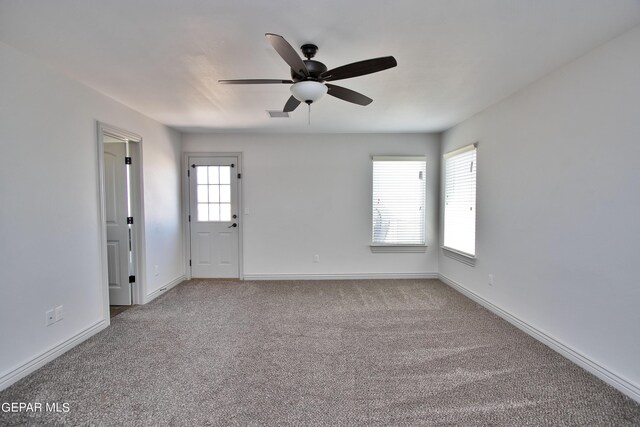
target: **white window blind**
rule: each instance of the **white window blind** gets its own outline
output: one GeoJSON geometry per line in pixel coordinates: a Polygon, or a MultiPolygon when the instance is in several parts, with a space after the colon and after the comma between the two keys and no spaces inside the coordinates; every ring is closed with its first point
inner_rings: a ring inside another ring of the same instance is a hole
{"type": "Polygon", "coordinates": [[[444,247],[471,256],[475,256],[476,250],[476,173],[477,169],[476,158],[477,149],[476,144],[472,144],[444,155],[445,170],[444,223],[444,247]]]}
{"type": "Polygon", "coordinates": [[[425,157],[376,157],[373,160],[372,245],[425,245],[425,221],[426,161],[425,157]]]}

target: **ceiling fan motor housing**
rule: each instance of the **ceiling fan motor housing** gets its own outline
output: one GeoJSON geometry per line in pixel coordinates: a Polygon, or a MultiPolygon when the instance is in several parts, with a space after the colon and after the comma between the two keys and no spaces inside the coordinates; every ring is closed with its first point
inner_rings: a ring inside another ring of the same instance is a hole
{"type": "Polygon", "coordinates": [[[312,60],[303,60],[309,73],[309,77],[299,74],[292,69],[291,74],[292,80],[296,82],[300,81],[309,80],[322,81],[319,76],[323,73],[327,71],[327,67],[322,63],[318,61],[312,60]]]}

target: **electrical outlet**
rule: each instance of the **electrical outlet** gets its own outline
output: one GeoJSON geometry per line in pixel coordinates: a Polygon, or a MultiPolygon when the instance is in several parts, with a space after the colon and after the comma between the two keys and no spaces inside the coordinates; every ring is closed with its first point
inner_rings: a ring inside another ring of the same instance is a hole
{"type": "Polygon", "coordinates": [[[318,263],[320,262],[320,258],[318,254],[317,254],[313,256],[313,261],[314,263],[318,263]]]}
{"type": "Polygon", "coordinates": [[[493,274],[489,274],[488,277],[488,282],[489,286],[493,286],[494,284],[494,278],[493,274]]]}
{"type": "Polygon", "coordinates": [[[54,310],[52,309],[45,312],[45,326],[49,326],[54,323],[56,322],[55,317],[54,310]]]}
{"type": "Polygon", "coordinates": [[[57,306],[55,309],[55,322],[57,322],[63,319],[64,317],[63,306],[61,305],[62,306],[57,306]]]}

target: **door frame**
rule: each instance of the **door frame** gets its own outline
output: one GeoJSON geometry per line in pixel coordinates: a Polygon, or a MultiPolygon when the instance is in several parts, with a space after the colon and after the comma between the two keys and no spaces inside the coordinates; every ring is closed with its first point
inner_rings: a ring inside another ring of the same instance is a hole
{"type": "MultiPolygon", "coordinates": [[[[187,273],[187,280],[192,278],[189,262],[191,258],[191,231],[189,219],[190,202],[189,173],[190,159],[210,157],[237,157],[237,173],[242,174],[243,167],[242,158],[242,152],[184,152],[182,165],[183,189],[183,214],[184,240],[185,256],[184,260],[187,273]]],[[[239,280],[244,280],[244,258],[243,260],[244,221],[243,196],[242,185],[244,177],[237,180],[238,219],[240,224],[238,231],[238,274],[239,280]]]]}
{"type": "Polygon", "coordinates": [[[140,304],[144,302],[145,289],[144,264],[145,266],[144,235],[143,170],[142,163],[142,144],[143,140],[141,136],[109,124],[97,121],[97,148],[98,216],[100,235],[100,258],[102,282],[103,316],[110,323],[107,248],[106,213],[106,203],[104,169],[104,135],[106,134],[116,138],[126,140],[129,144],[129,150],[135,160],[130,171],[130,184],[129,188],[132,214],[134,218],[134,223],[132,229],[132,246],[134,271],[136,278],[132,291],[132,304],[140,304]]]}

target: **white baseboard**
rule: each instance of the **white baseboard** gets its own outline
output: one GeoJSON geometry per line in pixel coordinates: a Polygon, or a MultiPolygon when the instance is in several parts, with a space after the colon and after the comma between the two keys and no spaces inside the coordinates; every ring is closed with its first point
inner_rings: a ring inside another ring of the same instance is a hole
{"type": "Polygon", "coordinates": [[[164,293],[168,291],[177,285],[188,279],[185,275],[182,275],[177,278],[166,284],[158,289],[155,290],[145,296],[143,304],[146,304],[159,296],[164,293]]]}
{"type": "MultiPolygon", "coordinates": [[[[0,376],[0,390],[3,390],[66,352],[110,325],[108,319],[103,319],[68,339],[44,352],[14,369],[0,376]]],[[[148,302],[186,280],[186,276],[182,275],[159,289],[154,291],[145,297],[144,303],[148,302]]]]}
{"type": "Polygon", "coordinates": [[[57,345],[45,351],[39,355],[5,374],[0,377],[0,390],[3,390],[19,380],[43,366],[107,327],[109,322],[103,319],[57,345]]]}
{"type": "Polygon", "coordinates": [[[514,315],[504,310],[467,288],[440,273],[439,277],[442,282],[448,285],[489,310],[562,355],[618,390],[636,401],[640,402],[640,387],[632,382],[618,375],[576,350],[552,336],[542,331],[531,325],[514,315]]]}
{"type": "Polygon", "coordinates": [[[256,274],[244,274],[244,280],[352,280],[375,279],[439,279],[438,273],[428,272],[421,272],[419,273],[356,273],[334,274],[274,274],[270,273],[256,274]]]}

